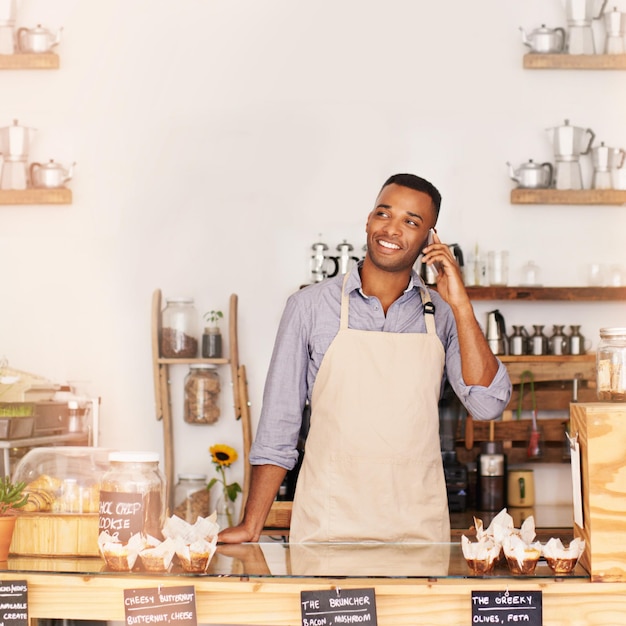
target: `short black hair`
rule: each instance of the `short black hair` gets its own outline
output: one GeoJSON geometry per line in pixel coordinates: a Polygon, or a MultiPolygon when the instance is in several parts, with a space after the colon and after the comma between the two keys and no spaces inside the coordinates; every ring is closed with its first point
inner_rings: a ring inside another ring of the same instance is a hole
{"type": "Polygon", "coordinates": [[[415,175],[406,173],[401,173],[390,176],[382,186],[381,191],[387,186],[391,184],[395,184],[409,188],[418,191],[426,193],[432,200],[436,216],[438,217],[441,204],[441,194],[434,185],[425,179],[415,175]]]}

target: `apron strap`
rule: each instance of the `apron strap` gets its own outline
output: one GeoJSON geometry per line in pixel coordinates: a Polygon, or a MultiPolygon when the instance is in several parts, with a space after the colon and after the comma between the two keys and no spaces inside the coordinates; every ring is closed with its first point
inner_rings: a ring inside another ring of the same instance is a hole
{"type": "Polygon", "coordinates": [[[347,272],[344,277],[342,285],[341,311],[340,322],[340,330],[344,330],[348,329],[349,307],[349,299],[346,293],[346,286],[348,277],[351,273],[347,272]]]}
{"type": "Polygon", "coordinates": [[[437,333],[436,332],[435,320],[434,315],[435,311],[435,307],[431,300],[427,289],[420,289],[421,298],[424,306],[424,316],[427,332],[429,334],[437,333]]]}

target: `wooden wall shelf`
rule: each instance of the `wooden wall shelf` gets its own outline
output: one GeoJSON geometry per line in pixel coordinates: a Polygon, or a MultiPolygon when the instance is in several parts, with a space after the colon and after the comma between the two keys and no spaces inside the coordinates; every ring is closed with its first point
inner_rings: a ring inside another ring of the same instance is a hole
{"type": "Polygon", "coordinates": [[[516,188],[511,190],[510,201],[513,204],[579,205],[621,205],[626,204],[626,190],[604,189],[563,190],[551,189],[538,189],[516,188]]]}
{"type": "Polygon", "coordinates": [[[467,291],[471,300],[511,300],[534,301],[569,301],[573,302],[610,301],[626,301],[626,287],[552,287],[530,286],[497,286],[473,287],[467,286],[467,291]]]}
{"type": "Polygon", "coordinates": [[[605,54],[581,55],[559,54],[546,54],[528,53],[523,58],[523,65],[524,69],[572,69],[595,70],[622,70],[626,69],[626,54],[617,54],[613,55],[605,54]]]}
{"type": "Polygon", "coordinates": [[[8,70],[15,69],[58,69],[60,66],[60,57],[55,53],[18,53],[10,55],[0,55],[0,69],[4,69],[8,70]]]}
{"type": "Polygon", "coordinates": [[[54,204],[72,204],[72,190],[65,188],[56,188],[54,189],[37,189],[15,190],[0,190],[0,205],[31,205],[54,204]]]}

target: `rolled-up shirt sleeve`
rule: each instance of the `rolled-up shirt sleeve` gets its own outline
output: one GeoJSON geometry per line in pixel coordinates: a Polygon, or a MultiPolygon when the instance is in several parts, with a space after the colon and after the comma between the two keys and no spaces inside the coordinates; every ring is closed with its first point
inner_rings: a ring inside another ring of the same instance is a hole
{"type": "Polygon", "coordinates": [[[298,459],[297,444],[307,392],[307,368],[309,360],[308,331],[306,313],[292,295],[287,301],[279,326],[263,394],[263,404],[256,436],[250,451],[250,463],[254,465],[273,464],[289,470],[294,467],[298,459]]]}

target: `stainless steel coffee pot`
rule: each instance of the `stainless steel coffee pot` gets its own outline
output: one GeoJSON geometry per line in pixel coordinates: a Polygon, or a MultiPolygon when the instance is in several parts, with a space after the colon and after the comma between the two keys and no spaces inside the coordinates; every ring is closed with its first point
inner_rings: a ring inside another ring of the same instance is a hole
{"type": "Polygon", "coordinates": [[[553,175],[553,166],[550,162],[536,163],[530,158],[527,162],[522,164],[515,170],[511,163],[507,162],[509,169],[509,175],[511,179],[518,183],[518,186],[522,188],[548,188],[552,185],[553,175]]]}
{"type": "Polygon", "coordinates": [[[338,260],[339,268],[338,272],[342,275],[346,274],[351,268],[354,263],[358,263],[359,258],[350,254],[354,249],[354,247],[344,239],[342,243],[338,244],[336,249],[339,253],[338,260]]]}
{"type": "Polygon", "coordinates": [[[558,189],[583,189],[582,176],[580,168],[579,157],[588,154],[596,135],[592,130],[570,125],[569,120],[565,119],[564,125],[547,129],[548,134],[552,143],[555,156],[555,165],[554,186],[558,189]]]}
{"type": "Polygon", "coordinates": [[[339,268],[338,258],[336,257],[327,255],[328,245],[322,242],[312,244],[312,249],[314,253],[311,258],[311,273],[314,282],[319,282],[329,277],[336,276],[339,268]]]}
{"type": "Polygon", "coordinates": [[[31,140],[36,129],[19,125],[16,118],[11,126],[0,128],[0,151],[5,158],[27,159],[31,140]]]}
{"type": "Polygon", "coordinates": [[[503,317],[499,310],[495,310],[488,313],[486,339],[494,355],[502,355],[506,354],[506,325],[503,317]]]}
{"type": "Polygon", "coordinates": [[[532,30],[528,35],[521,26],[522,43],[530,48],[531,52],[544,54],[549,53],[558,53],[564,50],[566,39],[566,34],[564,29],[560,27],[554,28],[549,28],[543,23],[540,27],[532,30]]]}
{"type": "Polygon", "coordinates": [[[570,125],[569,119],[565,119],[563,125],[546,129],[552,142],[555,156],[558,159],[565,159],[582,155],[588,154],[595,138],[595,134],[591,129],[578,127],[570,125]]]}
{"type": "Polygon", "coordinates": [[[595,54],[595,44],[592,26],[593,19],[601,19],[608,0],[604,0],[597,15],[595,13],[595,0],[564,0],[568,28],[567,47],[569,54],[595,54]]]}
{"type": "Polygon", "coordinates": [[[61,39],[62,27],[55,32],[48,29],[39,24],[33,28],[19,28],[16,37],[19,50],[24,53],[46,53],[51,51],[53,47],[59,44],[61,39]]]}
{"type": "Polygon", "coordinates": [[[592,188],[597,189],[609,189],[613,188],[612,177],[612,170],[619,169],[623,166],[626,153],[623,149],[613,148],[606,146],[602,141],[600,146],[594,147],[591,152],[594,171],[592,181],[592,188]]]}
{"type": "Polygon", "coordinates": [[[58,188],[62,187],[72,179],[75,162],[67,169],[62,165],[51,159],[48,163],[42,163],[33,162],[30,166],[29,170],[31,183],[34,188],[58,188]]]}
{"type": "Polygon", "coordinates": [[[605,54],[624,54],[624,36],[626,29],[626,14],[619,11],[615,6],[612,11],[604,13],[604,22],[606,34],[604,50],[605,54]]]}
{"type": "Polygon", "coordinates": [[[12,26],[15,24],[16,16],[16,0],[0,0],[0,26],[12,26]]]}
{"type": "Polygon", "coordinates": [[[552,334],[548,340],[548,353],[554,355],[567,355],[569,344],[566,336],[563,332],[564,325],[554,325],[552,334]]]}
{"type": "Polygon", "coordinates": [[[509,355],[525,355],[528,351],[528,333],[523,325],[512,325],[513,333],[509,338],[509,355]]]}
{"type": "Polygon", "coordinates": [[[548,337],[543,332],[544,325],[533,325],[534,333],[529,338],[528,344],[529,348],[528,353],[532,355],[544,355],[548,353],[548,337]]]}

